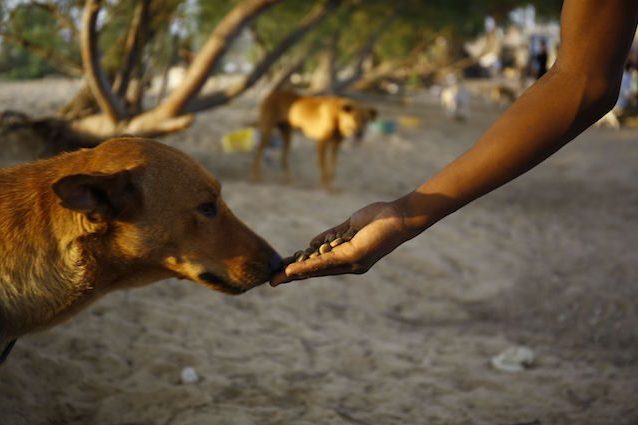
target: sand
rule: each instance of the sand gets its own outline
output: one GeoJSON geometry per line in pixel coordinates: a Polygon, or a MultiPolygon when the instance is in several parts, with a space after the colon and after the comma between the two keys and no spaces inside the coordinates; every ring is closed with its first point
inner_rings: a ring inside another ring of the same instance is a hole
{"type": "MultiPolygon", "coordinates": [[[[272,288],[264,285],[236,298],[213,292],[186,281],[167,280],[145,288],[111,294],[63,326],[20,339],[6,365],[0,369],[0,425],[45,424],[503,424],[635,424],[638,420],[638,139],[636,131],[593,129],[536,169],[506,187],[464,208],[384,259],[365,275],[332,277],[272,288]],[[530,347],[536,355],[535,367],[518,373],[500,372],[489,365],[491,357],[517,344],[530,347]],[[180,372],[192,366],[200,377],[197,383],[181,384],[180,372]]],[[[369,134],[361,147],[344,147],[337,172],[337,194],[329,195],[318,189],[313,145],[296,136],[292,157],[294,183],[284,184],[275,162],[265,168],[265,182],[253,185],[247,178],[251,154],[222,154],[219,136],[255,118],[255,100],[249,95],[227,107],[199,115],[193,129],[163,140],[201,160],[223,183],[223,195],[238,216],[285,254],[301,248],[316,233],[339,222],[368,202],[398,198],[470,146],[499,111],[476,100],[468,123],[447,120],[433,98],[423,93],[404,106],[390,100],[374,102],[386,119],[404,114],[421,116],[424,126],[388,136],[369,134]]],[[[24,109],[36,113],[49,113],[72,94],[77,81],[46,80],[22,83],[0,82],[0,108],[24,109]]]]}

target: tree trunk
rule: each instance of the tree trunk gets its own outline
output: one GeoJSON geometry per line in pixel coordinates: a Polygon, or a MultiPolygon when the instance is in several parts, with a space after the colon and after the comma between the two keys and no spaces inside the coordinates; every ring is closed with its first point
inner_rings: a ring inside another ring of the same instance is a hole
{"type": "Polygon", "coordinates": [[[108,79],[101,65],[97,45],[97,33],[96,28],[98,15],[101,5],[101,0],[87,0],[82,18],[81,49],[82,59],[88,85],[102,111],[113,124],[118,122],[127,116],[127,112],[123,103],[113,92],[108,79]]]}
{"type": "Polygon", "coordinates": [[[329,92],[335,83],[336,74],[337,47],[339,39],[339,34],[337,30],[330,39],[325,48],[320,51],[317,58],[318,62],[316,67],[311,76],[309,89],[311,93],[320,94],[329,92]]]}
{"type": "Polygon", "coordinates": [[[57,116],[61,119],[69,121],[80,119],[91,115],[99,113],[99,107],[90,88],[84,83],[74,97],[63,107],[59,110],[57,116]]]}

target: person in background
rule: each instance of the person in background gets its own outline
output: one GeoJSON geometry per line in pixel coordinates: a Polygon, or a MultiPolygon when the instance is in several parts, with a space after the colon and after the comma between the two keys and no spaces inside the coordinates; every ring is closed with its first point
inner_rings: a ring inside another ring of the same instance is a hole
{"type": "Polygon", "coordinates": [[[357,231],[351,240],[322,255],[299,262],[287,259],[288,266],[271,280],[271,285],[322,276],[348,273],[363,274],[381,259],[403,243],[415,237],[443,218],[469,203],[514,179],[542,162],[594,123],[614,106],[618,97],[625,61],[635,33],[638,19],[638,0],[565,0],[561,12],[561,44],[555,64],[506,110],[501,116],[472,147],[437,174],[410,193],[393,201],[373,203],[352,214],[345,222],[318,235],[310,244],[317,246],[328,236],[357,231]]]}
{"type": "Polygon", "coordinates": [[[536,77],[539,79],[544,76],[547,72],[548,55],[546,42],[543,38],[540,42],[539,52],[535,56],[536,65],[537,69],[537,73],[536,77]]]}

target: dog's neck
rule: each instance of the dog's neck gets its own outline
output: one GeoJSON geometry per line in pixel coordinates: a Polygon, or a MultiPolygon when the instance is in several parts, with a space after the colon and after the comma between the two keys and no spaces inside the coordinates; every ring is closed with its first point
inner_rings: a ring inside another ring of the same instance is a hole
{"type": "Polygon", "coordinates": [[[100,270],[96,269],[99,260],[88,255],[84,244],[99,243],[99,233],[107,230],[103,227],[89,222],[81,215],[61,207],[51,188],[59,176],[50,171],[51,167],[40,167],[40,162],[0,171],[0,287],[0,324],[3,330],[3,338],[15,338],[27,332],[60,322],[92,300],[123,272],[122,267],[99,258],[100,270]]]}

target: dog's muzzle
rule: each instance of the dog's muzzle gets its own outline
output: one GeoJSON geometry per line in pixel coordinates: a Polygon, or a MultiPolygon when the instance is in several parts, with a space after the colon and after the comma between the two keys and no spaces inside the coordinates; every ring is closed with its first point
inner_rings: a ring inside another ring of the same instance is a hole
{"type": "Polygon", "coordinates": [[[247,291],[249,288],[243,288],[237,287],[228,283],[222,278],[215,274],[210,272],[205,272],[198,275],[198,279],[206,283],[211,285],[222,292],[234,295],[238,295],[247,291]]]}

